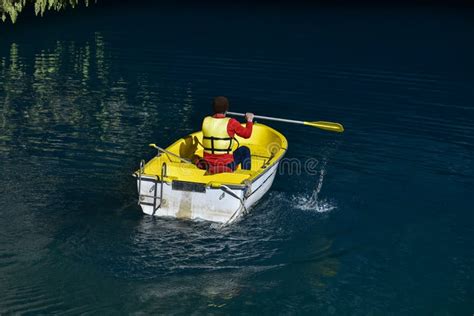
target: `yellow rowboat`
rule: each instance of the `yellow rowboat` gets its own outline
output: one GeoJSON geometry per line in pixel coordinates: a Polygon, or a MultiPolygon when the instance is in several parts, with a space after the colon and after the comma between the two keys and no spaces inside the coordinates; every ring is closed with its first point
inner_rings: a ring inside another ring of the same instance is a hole
{"type": "Polygon", "coordinates": [[[270,188],[277,172],[279,163],[285,154],[288,146],[286,138],[279,132],[265,125],[255,123],[251,138],[245,139],[236,136],[239,146],[246,146],[250,148],[252,170],[246,170],[238,169],[232,173],[206,174],[206,171],[198,168],[189,161],[194,155],[203,156],[202,139],[202,131],[193,133],[179,140],[164,150],[159,150],[157,156],[146,162],[142,161],[139,169],[133,174],[137,179],[137,183],[139,198],[139,204],[145,214],[190,219],[200,219],[223,223],[231,223],[247,212],[255,203],[259,201],[270,188]]]}

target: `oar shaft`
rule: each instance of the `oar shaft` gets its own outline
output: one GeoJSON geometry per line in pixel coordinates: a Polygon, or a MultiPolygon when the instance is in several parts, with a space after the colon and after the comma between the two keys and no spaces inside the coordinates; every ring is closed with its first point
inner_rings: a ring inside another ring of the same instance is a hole
{"type": "MultiPolygon", "coordinates": [[[[338,123],[333,122],[321,121],[304,121],[294,120],[279,118],[264,116],[255,115],[254,118],[267,120],[276,121],[295,124],[300,124],[308,126],[316,127],[321,129],[340,133],[344,131],[344,129],[342,125],[338,123]]],[[[226,112],[231,115],[241,116],[245,116],[245,114],[236,112],[226,112]]]]}
{"type": "MultiPolygon", "coordinates": [[[[271,117],[266,116],[254,115],[254,118],[258,119],[262,119],[267,120],[276,121],[288,123],[299,124],[304,124],[304,121],[302,121],[286,119],[271,117]]],[[[244,113],[232,112],[228,111],[227,114],[232,115],[241,116],[245,116],[245,114],[244,113]]]]}
{"type": "Polygon", "coordinates": [[[160,151],[175,157],[179,159],[184,162],[191,164],[193,164],[190,160],[180,157],[180,156],[173,153],[156,145],[157,144],[150,144],[150,146],[160,151]]]}

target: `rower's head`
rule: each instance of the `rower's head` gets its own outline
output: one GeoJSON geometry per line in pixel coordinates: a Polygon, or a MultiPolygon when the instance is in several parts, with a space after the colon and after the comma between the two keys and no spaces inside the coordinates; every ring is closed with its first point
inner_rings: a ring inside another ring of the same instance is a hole
{"type": "Polygon", "coordinates": [[[228,111],[229,107],[229,102],[227,98],[223,96],[217,96],[219,97],[215,97],[213,100],[212,106],[214,114],[224,114],[228,111]]]}

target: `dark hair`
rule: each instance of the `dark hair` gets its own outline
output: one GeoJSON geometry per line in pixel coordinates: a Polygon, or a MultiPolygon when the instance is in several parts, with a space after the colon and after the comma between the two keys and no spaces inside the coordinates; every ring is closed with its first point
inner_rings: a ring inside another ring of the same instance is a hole
{"type": "Polygon", "coordinates": [[[219,96],[214,98],[212,105],[213,110],[215,114],[218,113],[225,113],[229,108],[229,102],[227,98],[223,96],[219,96]]]}

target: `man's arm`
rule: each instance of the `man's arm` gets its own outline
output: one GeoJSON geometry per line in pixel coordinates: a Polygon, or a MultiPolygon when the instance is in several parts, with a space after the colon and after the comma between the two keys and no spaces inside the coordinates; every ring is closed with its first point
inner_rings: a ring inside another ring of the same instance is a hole
{"type": "Polygon", "coordinates": [[[251,113],[247,113],[246,115],[247,123],[245,127],[240,124],[236,119],[231,119],[228,124],[228,133],[231,137],[235,134],[245,139],[247,139],[251,137],[253,126],[253,114],[251,113]]]}

